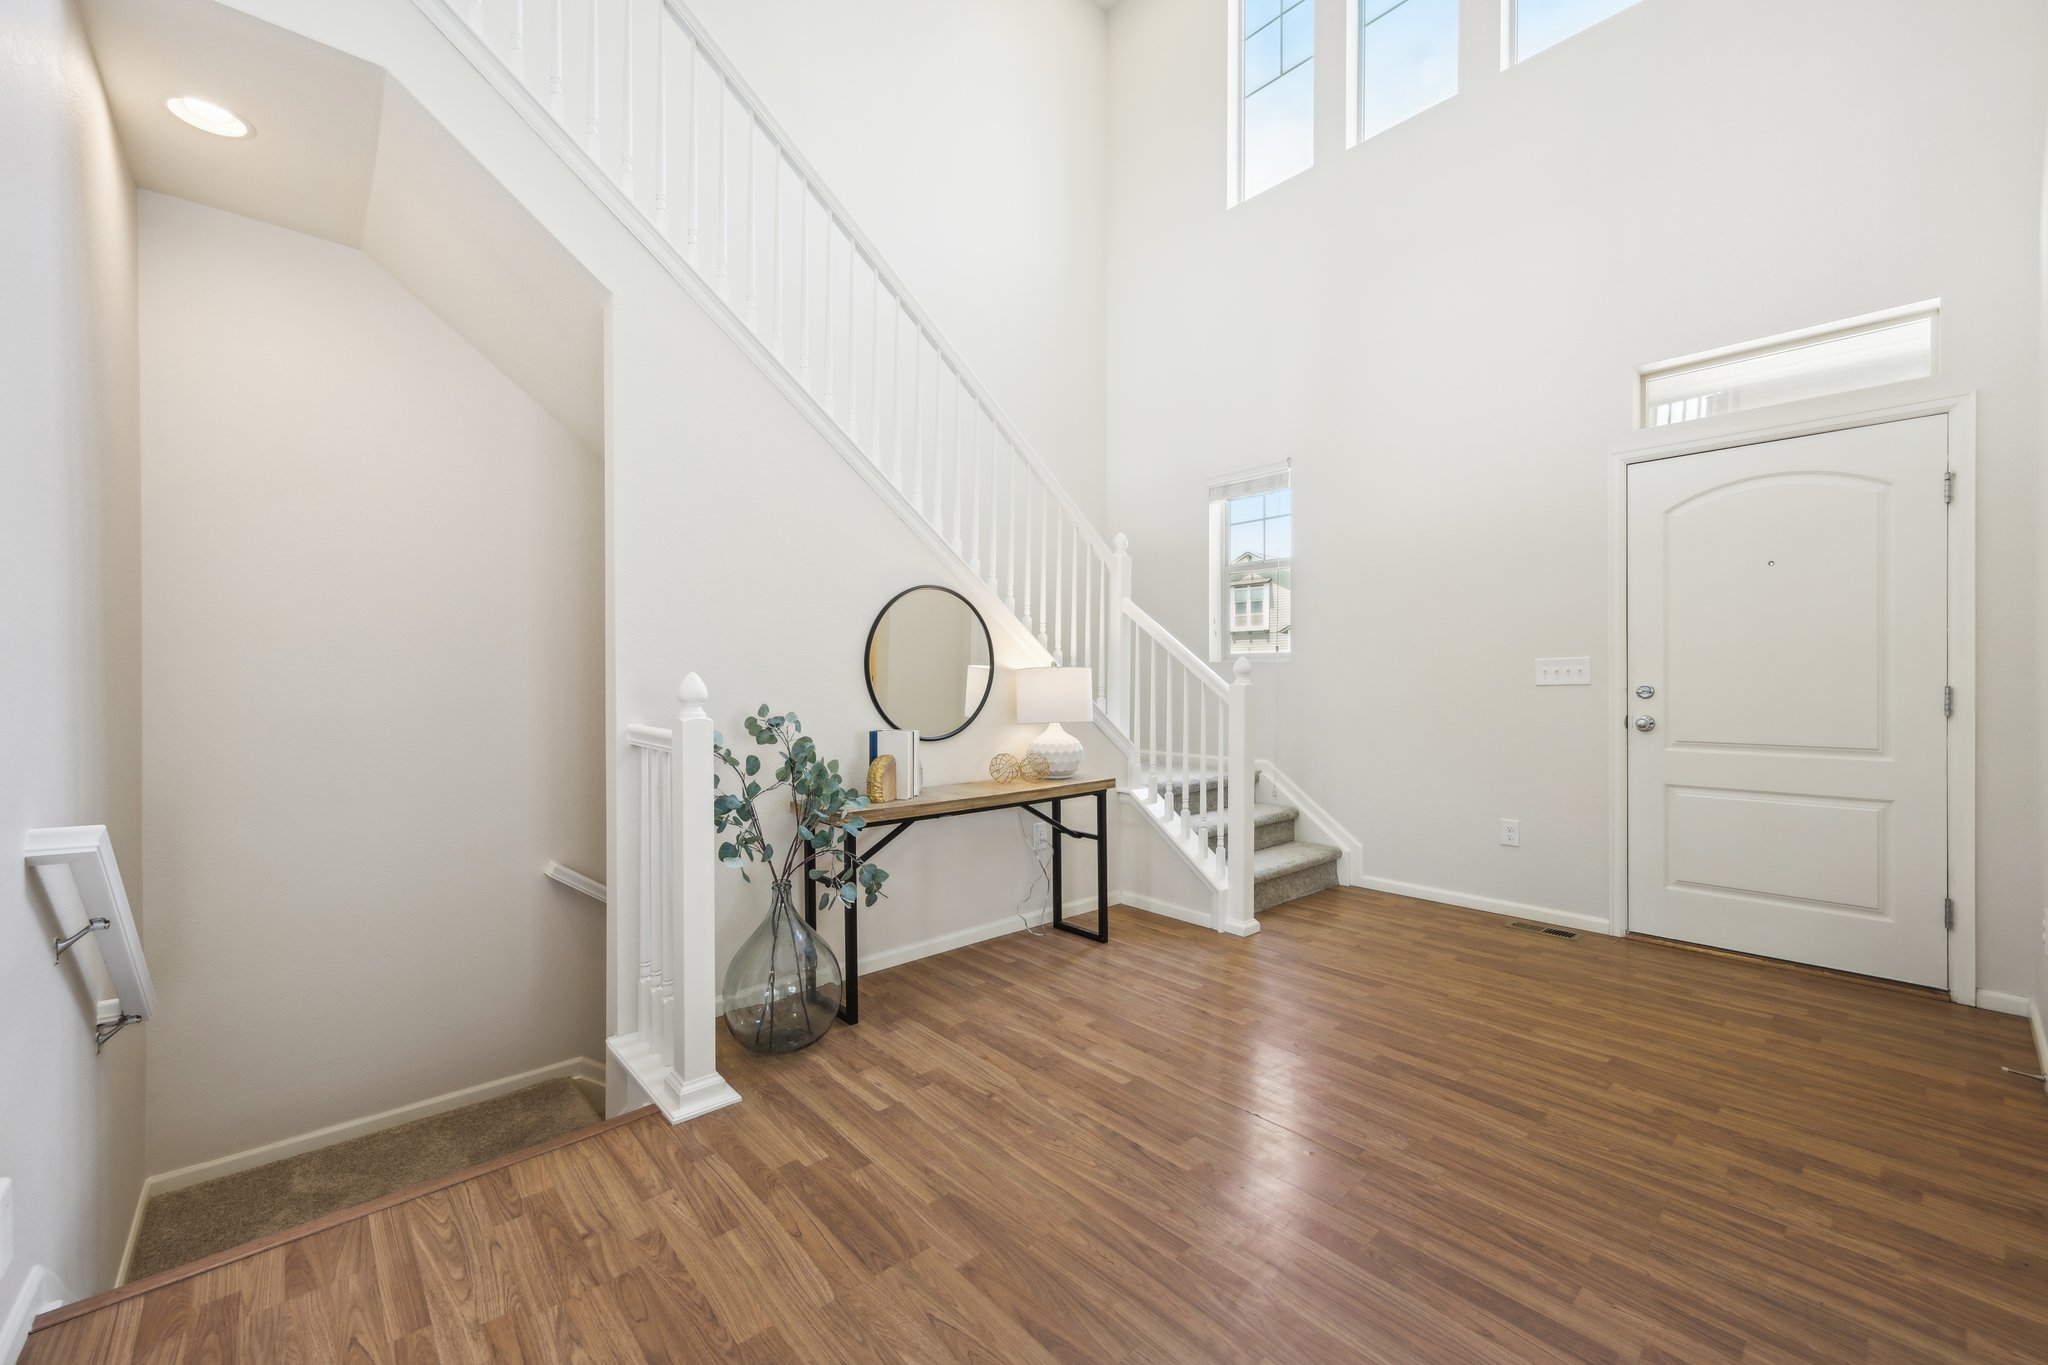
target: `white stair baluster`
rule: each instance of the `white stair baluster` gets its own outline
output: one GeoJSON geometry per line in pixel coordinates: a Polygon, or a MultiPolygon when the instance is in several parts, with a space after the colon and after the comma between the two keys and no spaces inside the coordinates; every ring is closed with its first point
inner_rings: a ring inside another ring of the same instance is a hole
{"type": "Polygon", "coordinates": [[[633,16],[636,0],[622,0],[622,91],[620,107],[621,147],[621,189],[630,202],[635,192],[635,162],[634,126],[635,122],[633,16]]]}
{"type": "Polygon", "coordinates": [[[687,136],[685,142],[685,163],[686,229],[684,256],[690,267],[701,275],[699,256],[699,166],[700,158],[699,139],[700,110],[698,96],[698,55],[696,43],[686,35],[687,47],[685,66],[688,77],[685,83],[685,107],[687,111],[687,136]]]}
{"type": "Polygon", "coordinates": [[[718,142],[718,216],[719,234],[716,290],[721,299],[729,298],[730,234],[732,216],[730,160],[730,149],[726,123],[729,94],[722,71],[714,71],[718,78],[716,93],[718,104],[716,131],[718,142]]]}
{"type": "Polygon", "coordinates": [[[824,305],[823,338],[825,357],[825,384],[823,401],[826,413],[838,424],[838,415],[835,403],[836,373],[837,368],[833,337],[834,320],[833,261],[833,241],[836,216],[828,209],[825,221],[823,301],[824,305]]]}
{"type": "Polygon", "coordinates": [[[565,123],[564,92],[564,0],[552,0],[552,66],[549,90],[549,111],[557,123],[565,123]]]}
{"type": "Polygon", "coordinates": [[[772,315],[770,346],[772,353],[788,369],[788,360],[784,348],[784,271],[786,258],[784,232],[785,207],[783,181],[784,156],[780,144],[770,140],[774,155],[774,167],[771,179],[773,203],[772,252],[769,305],[772,315]]]}
{"type": "Polygon", "coordinates": [[[744,109],[746,146],[745,163],[747,286],[746,294],[745,319],[748,330],[758,336],[760,327],[757,299],[758,295],[761,234],[759,230],[759,201],[757,181],[757,147],[756,124],[750,112],[744,109]]]}
{"type": "Polygon", "coordinates": [[[856,268],[857,252],[850,225],[847,230],[847,246],[846,375],[847,412],[845,429],[858,445],[858,415],[857,354],[855,331],[857,304],[856,286],[859,272],[856,268]]]}
{"type": "Polygon", "coordinates": [[[801,197],[798,250],[800,262],[798,310],[799,384],[806,392],[810,391],[811,346],[810,341],[811,310],[809,282],[810,278],[811,254],[809,229],[811,194],[808,182],[799,174],[798,178],[801,197]]]}
{"type": "Polygon", "coordinates": [[[923,338],[921,329],[913,325],[909,440],[907,449],[910,466],[910,482],[908,497],[920,517],[925,518],[923,498],[922,417],[922,380],[923,338]]]}
{"type": "Polygon", "coordinates": [[[654,209],[656,229],[664,240],[668,239],[668,216],[669,162],[668,147],[669,125],[668,37],[669,21],[664,11],[658,10],[656,18],[656,92],[655,141],[656,185],[654,209]]]}
{"type": "Polygon", "coordinates": [[[881,353],[882,283],[879,262],[870,260],[871,272],[870,418],[868,452],[871,460],[879,467],[881,459],[881,353]]]}
{"type": "Polygon", "coordinates": [[[892,291],[891,301],[890,434],[889,446],[890,460],[889,483],[901,493],[903,486],[901,372],[901,344],[902,322],[901,310],[892,291]]]}
{"type": "Polygon", "coordinates": [[[589,45],[589,110],[587,128],[586,146],[592,160],[602,165],[600,137],[600,79],[599,0],[589,0],[589,24],[588,29],[589,45]]]}

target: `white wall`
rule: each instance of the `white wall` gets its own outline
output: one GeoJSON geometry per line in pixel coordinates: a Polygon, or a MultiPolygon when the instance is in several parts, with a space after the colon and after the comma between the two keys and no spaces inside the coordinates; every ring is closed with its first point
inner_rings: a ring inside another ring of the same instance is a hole
{"type": "Polygon", "coordinates": [[[1362,839],[1369,876],[1604,918],[1607,903],[1607,757],[1615,662],[1607,657],[1607,480],[1612,451],[1631,439],[1632,371],[1642,363],[1935,296],[1945,300],[1942,391],[1980,391],[1980,986],[2025,993],[2039,930],[2036,482],[2041,426],[2037,331],[2044,80],[2043,14],[2028,0],[1933,6],[1910,0],[1649,0],[1518,67],[1498,71],[1498,0],[1468,0],[1463,95],[1352,150],[1343,150],[1344,5],[1319,6],[1318,166],[1236,209],[1224,209],[1225,4],[1122,0],[1111,13],[1110,386],[1111,527],[1132,534],[1139,601],[1188,640],[1202,633],[1204,488],[1212,475],[1291,457],[1298,491],[1295,657],[1255,666],[1261,705],[1286,708],[1287,727],[1266,751],[1362,839]],[[1533,657],[1592,654],[1595,688],[1533,689],[1533,657]],[[1499,817],[1521,818],[1523,848],[1498,846],[1499,817]]]}
{"type": "Polygon", "coordinates": [[[1106,19],[1094,0],[1005,0],[1001,3],[915,0],[695,0],[691,5],[747,81],[1086,513],[1100,524],[1104,503],[1104,232],[1106,156],[1106,19]]]}
{"type": "MultiPolygon", "coordinates": [[[[134,210],[129,178],[81,28],[65,0],[18,0],[0,23],[0,180],[9,206],[0,216],[0,401],[8,434],[0,448],[0,698],[0,847],[17,851],[28,828],[79,823],[108,824],[139,916],[146,910],[139,845],[134,210]]],[[[0,883],[0,1175],[15,1182],[16,1244],[12,1267],[0,1276],[0,1317],[12,1306],[32,1266],[50,1268],[74,1295],[98,1291],[113,1280],[142,1177],[142,1073],[151,1027],[130,1028],[94,1057],[94,1006],[79,970],[97,951],[83,946],[60,967],[51,965],[52,908],[18,860],[0,883]]]]}
{"type": "Polygon", "coordinates": [[[595,874],[603,869],[601,459],[361,252],[177,199],[141,195],[145,792],[152,961],[161,998],[149,1073],[149,1170],[162,1172],[576,1056],[602,1055],[603,909],[540,875],[551,857],[595,874]]]}

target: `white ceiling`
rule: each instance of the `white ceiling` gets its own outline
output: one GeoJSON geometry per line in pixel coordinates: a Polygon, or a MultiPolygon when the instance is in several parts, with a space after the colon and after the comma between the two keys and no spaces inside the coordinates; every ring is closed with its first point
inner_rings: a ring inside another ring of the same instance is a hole
{"type": "Polygon", "coordinates": [[[403,88],[378,68],[207,0],[82,0],[87,27],[132,172],[138,185],[364,250],[593,450],[602,449],[603,289],[403,88]],[[254,127],[254,137],[231,141],[191,129],[165,110],[165,100],[182,93],[230,107],[254,127]]]}

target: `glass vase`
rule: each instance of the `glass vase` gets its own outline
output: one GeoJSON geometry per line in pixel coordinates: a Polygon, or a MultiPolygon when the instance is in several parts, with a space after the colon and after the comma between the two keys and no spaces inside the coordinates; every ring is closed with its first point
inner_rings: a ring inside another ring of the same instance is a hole
{"type": "Polygon", "coordinates": [[[728,968],[724,983],[726,1025],[738,1042],[761,1053],[778,1054],[797,1051],[819,1040],[831,1027],[842,1000],[843,981],[840,963],[830,946],[802,919],[790,882],[774,885],[769,913],[738,950],[728,968]]]}

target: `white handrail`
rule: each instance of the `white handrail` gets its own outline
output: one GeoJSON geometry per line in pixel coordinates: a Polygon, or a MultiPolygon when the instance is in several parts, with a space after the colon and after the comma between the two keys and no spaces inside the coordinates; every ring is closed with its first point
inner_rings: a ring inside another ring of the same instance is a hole
{"type": "Polygon", "coordinates": [[[604,884],[572,869],[557,861],[549,861],[543,869],[545,876],[600,903],[607,903],[608,891],[604,884]]]}
{"type": "Polygon", "coordinates": [[[60,918],[76,904],[85,922],[78,930],[54,941],[57,960],[82,939],[93,934],[118,1002],[113,1017],[97,1020],[96,1039],[101,1046],[123,1027],[152,1018],[155,1007],[153,984],[107,827],[96,825],[29,830],[25,842],[25,862],[34,869],[60,918]]]}

